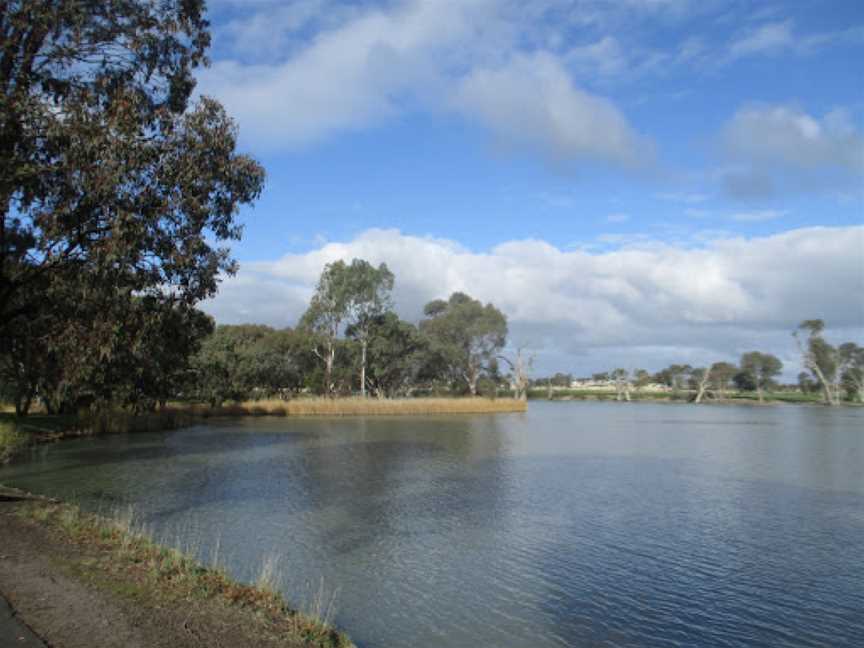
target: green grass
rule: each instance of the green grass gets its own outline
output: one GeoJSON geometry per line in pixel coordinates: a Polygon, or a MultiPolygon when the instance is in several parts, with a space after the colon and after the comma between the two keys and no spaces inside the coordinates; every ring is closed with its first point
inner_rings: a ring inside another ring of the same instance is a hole
{"type": "Polygon", "coordinates": [[[278,559],[269,557],[263,561],[258,584],[253,585],[241,583],[232,579],[218,563],[218,555],[214,554],[211,566],[205,566],[186,552],[156,544],[144,529],[136,525],[132,512],[128,509],[106,516],[88,513],[71,504],[32,500],[17,510],[20,516],[60,533],[64,540],[82,548],[88,557],[71,565],[75,573],[120,596],[166,606],[179,601],[219,599],[223,602],[249,611],[266,626],[267,630],[278,634],[293,644],[300,643],[311,648],[352,648],[353,644],[346,635],[331,626],[334,597],[319,596],[306,611],[300,611],[289,606],[277,589],[278,559]]]}

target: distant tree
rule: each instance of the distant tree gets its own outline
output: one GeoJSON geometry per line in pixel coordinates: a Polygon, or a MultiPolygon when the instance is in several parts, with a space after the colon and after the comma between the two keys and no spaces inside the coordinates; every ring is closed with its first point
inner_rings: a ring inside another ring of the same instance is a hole
{"type": "Polygon", "coordinates": [[[352,298],[353,282],[349,268],[344,261],[340,260],[326,265],[320,277],[310,304],[300,321],[299,327],[310,334],[311,349],[314,354],[324,365],[324,393],[331,396],[334,389],[333,373],[340,331],[348,316],[352,298]]]}
{"type": "Polygon", "coordinates": [[[349,285],[347,307],[347,319],[352,331],[352,336],[360,344],[360,373],[359,377],[361,396],[366,397],[366,387],[367,351],[372,327],[379,317],[392,308],[392,301],[390,295],[394,285],[394,275],[383,262],[376,268],[364,260],[354,259],[347,269],[349,285]]]}
{"type": "Polygon", "coordinates": [[[611,380],[609,372],[596,372],[598,373],[593,373],[591,377],[592,381],[597,382],[607,382],[611,380]]]}
{"type": "Polygon", "coordinates": [[[804,394],[817,393],[820,388],[819,384],[813,379],[810,373],[806,372],[800,372],[797,377],[797,384],[800,391],[804,394]]]}
{"type": "Polygon", "coordinates": [[[847,393],[847,397],[851,400],[864,403],[864,348],[852,342],[841,344],[838,350],[838,354],[841,366],[841,384],[847,393]]]}
{"type": "Polygon", "coordinates": [[[676,394],[686,388],[688,384],[692,367],[688,364],[673,364],[654,375],[656,382],[663,384],[671,388],[676,394]]]}
{"type": "MultiPolygon", "coordinates": [[[[426,361],[428,350],[428,344],[413,324],[400,320],[394,312],[386,312],[371,319],[365,333],[368,337],[366,381],[372,393],[380,398],[396,396],[401,393],[407,393],[417,381],[426,361]]],[[[353,340],[357,334],[356,327],[349,326],[347,334],[353,340]]]]}
{"type": "Polygon", "coordinates": [[[464,381],[471,395],[477,395],[477,383],[484,371],[488,371],[496,357],[506,343],[507,323],[505,315],[491,304],[484,304],[459,291],[452,294],[448,301],[435,300],[427,304],[423,311],[426,316],[420,323],[420,330],[430,341],[433,349],[453,380],[464,381]]]}
{"type": "Polygon", "coordinates": [[[732,381],[736,389],[740,392],[751,392],[757,390],[757,384],[755,376],[750,372],[741,368],[733,377],[732,381]]]}
{"type": "Polygon", "coordinates": [[[738,367],[733,364],[726,362],[716,362],[710,366],[710,380],[711,388],[717,391],[720,398],[725,398],[726,394],[731,382],[738,371],[738,367]]]}
{"type": "Polygon", "coordinates": [[[204,340],[192,363],[193,377],[191,387],[195,396],[215,406],[219,406],[224,400],[243,400],[249,397],[254,386],[254,373],[248,350],[273,329],[257,325],[219,325],[212,334],[204,340]]]}
{"type": "MultiPolygon", "coordinates": [[[[514,359],[512,360],[504,356],[498,356],[511,368],[511,374],[510,385],[515,397],[520,400],[527,400],[527,392],[530,381],[529,375],[533,364],[533,356],[523,354],[522,348],[519,348],[514,359]]],[[[556,378],[554,377],[549,381],[551,385],[556,378]]],[[[557,374],[554,376],[562,376],[565,374],[557,374]]],[[[568,379],[567,386],[570,384],[568,379]]]]}
{"type": "Polygon", "coordinates": [[[712,367],[706,368],[695,368],[690,370],[690,377],[691,385],[695,392],[694,403],[701,403],[706,394],[711,383],[712,373],[712,367]]]}
{"type": "Polygon", "coordinates": [[[839,402],[839,389],[838,380],[840,376],[840,361],[836,349],[825,340],[822,334],[826,325],[822,319],[804,320],[793,334],[802,356],[802,361],[805,368],[810,370],[822,388],[824,404],[835,405],[839,402]],[[800,337],[800,333],[806,333],[807,337],[803,341],[800,337]]]}
{"type": "Polygon", "coordinates": [[[549,379],[552,385],[558,387],[570,387],[573,380],[572,374],[566,373],[557,372],[549,379]]]}
{"type": "Polygon", "coordinates": [[[622,400],[631,401],[630,393],[632,388],[629,371],[623,368],[617,368],[609,374],[614,384],[616,391],[616,400],[620,401],[622,400]]]}
{"type": "Polygon", "coordinates": [[[774,377],[780,374],[783,366],[781,361],[775,355],[753,351],[742,355],[740,363],[741,372],[749,377],[755,387],[760,402],[764,401],[764,390],[770,388],[774,383],[774,377]]]}
{"type": "Polygon", "coordinates": [[[634,390],[638,393],[652,382],[653,378],[651,374],[646,369],[636,369],[633,373],[633,380],[634,390]]]}

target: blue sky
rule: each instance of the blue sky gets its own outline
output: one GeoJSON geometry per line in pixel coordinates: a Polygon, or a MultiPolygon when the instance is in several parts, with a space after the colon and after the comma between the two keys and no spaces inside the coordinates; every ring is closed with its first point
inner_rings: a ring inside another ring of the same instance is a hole
{"type": "Polygon", "coordinates": [[[397,269],[397,305],[402,315],[416,320],[418,304],[456,288],[501,305],[511,319],[511,340],[536,352],[540,367],[587,371],[612,360],[648,365],[685,355],[695,360],[734,356],[750,343],[767,345],[794,362],[787,331],[802,317],[822,316],[843,335],[859,335],[864,324],[861,301],[839,295],[864,289],[864,2],[743,2],[728,0],[511,1],[507,0],[348,2],[327,1],[210,0],[213,66],[199,74],[199,90],[220,99],[239,123],[242,147],[265,164],[269,181],[260,202],[241,214],[246,236],[234,249],[243,269],[208,307],[222,321],[263,321],[277,325],[293,325],[323,263],[362,252],[397,269]],[[746,261],[780,245],[790,267],[785,283],[765,285],[769,272],[746,261]],[[541,300],[527,279],[546,266],[554,280],[541,300]],[[510,273],[507,289],[496,282],[490,257],[510,273]],[[808,259],[816,242],[824,249],[804,274],[795,258],[808,259]],[[447,267],[415,267],[426,252],[447,267]],[[590,333],[597,319],[608,334],[590,333]],[[683,275],[689,263],[706,271],[683,275]],[[673,305],[667,319],[653,317],[673,305]]]}

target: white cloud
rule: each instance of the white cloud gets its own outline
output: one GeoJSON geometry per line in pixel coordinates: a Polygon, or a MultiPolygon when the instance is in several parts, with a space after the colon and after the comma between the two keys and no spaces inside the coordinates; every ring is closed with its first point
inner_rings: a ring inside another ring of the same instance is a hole
{"type": "Polygon", "coordinates": [[[536,147],[560,159],[587,158],[633,167],[646,166],[654,160],[652,146],[632,129],[623,115],[611,102],[576,88],[560,61],[552,55],[539,53],[529,56],[519,54],[500,67],[476,69],[461,81],[453,101],[454,107],[467,116],[477,118],[502,138],[504,142],[536,147]]]}
{"type": "Polygon", "coordinates": [[[528,146],[556,158],[601,160],[633,168],[649,160],[651,146],[636,133],[620,110],[609,101],[576,87],[563,57],[544,46],[542,35],[515,20],[509,4],[482,0],[450,2],[410,0],[391,7],[344,14],[336,24],[318,24],[313,38],[302,41],[293,32],[310,21],[318,3],[310,0],[295,7],[281,9],[268,21],[262,13],[221,29],[237,56],[220,60],[199,75],[199,91],[219,98],[241,125],[241,135],[264,147],[297,147],[346,130],[363,128],[414,109],[456,112],[481,123],[508,145],[528,146]],[[242,59],[242,52],[258,47],[262,52],[251,62],[242,59]],[[287,59],[264,55],[272,50],[288,51],[287,59]],[[519,43],[541,41],[523,53],[519,43]]]}
{"type": "Polygon", "coordinates": [[[450,240],[405,235],[395,230],[370,230],[348,242],[331,242],[307,253],[286,255],[277,261],[243,265],[238,276],[225,282],[219,295],[204,306],[223,323],[253,321],[282,326],[295,324],[305,307],[321,269],[326,262],[357,257],[388,264],[396,275],[395,302],[401,317],[417,321],[426,302],[459,290],[499,306],[511,321],[512,341],[549,356],[548,369],[574,369],[592,362],[599,370],[612,352],[631,357],[627,366],[650,363],[637,355],[642,347],[667,348],[665,355],[652,356],[654,363],[670,362],[685,356],[704,360],[734,358],[753,347],[789,353],[790,330],[804,318],[823,317],[831,327],[863,332],[864,314],[858,295],[864,294],[864,227],[830,228],[798,229],[764,238],[724,238],[693,249],[640,239],[633,245],[595,254],[582,249],[564,251],[541,240],[510,241],[485,252],[473,252],[450,240]]]}
{"type": "Polygon", "coordinates": [[[606,220],[611,223],[619,223],[626,222],[630,220],[629,214],[617,212],[619,213],[612,213],[607,216],[606,220]]]}

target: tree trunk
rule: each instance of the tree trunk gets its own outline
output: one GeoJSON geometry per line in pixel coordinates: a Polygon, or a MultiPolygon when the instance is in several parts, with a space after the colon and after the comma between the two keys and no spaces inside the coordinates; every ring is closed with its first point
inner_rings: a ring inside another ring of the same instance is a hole
{"type": "Polygon", "coordinates": [[[697,394],[695,401],[696,404],[700,404],[707,390],[709,384],[710,378],[710,370],[706,370],[705,374],[704,374],[699,382],[697,394]]]}
{"type": "Polygon", "coordinates": [[[367,347],[367,340],[364,336],[361,341],[361,370],[360,374],[361,392],[361,397],[365,399],[366,397],[366,369],[367,347]]]}
{"type": "Polygon", "coordinates": [[[761,386],[762,385],[757,385],[757,389],[758,401],[760,403],[764,402],[763,394],[763,390],[761,386]]]}
{"type": "Polygon", "coordinates": [[[827,379],[819,366],[814,362],[807,363],[811,369],[816,375],[823,389],[824,403],[831,406],[837,405],[832,390],[832,384],[827,379]]]}
{"type": "Polygon", "coordinates": [[[467,379],[469,390],[471,396],[477,396],[477,384],[479,377],[479,372],[472,368],[468,374],[467,379]]]}
{"type": "Polygon", "coordinates": [[[332,396],[333,390],[332,376],[335,357],[335,347],[331,345],[328,349],[325,359],[325,392],[328,397],[332,396]]]}

